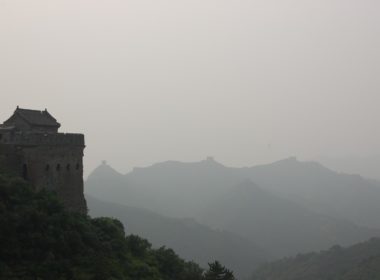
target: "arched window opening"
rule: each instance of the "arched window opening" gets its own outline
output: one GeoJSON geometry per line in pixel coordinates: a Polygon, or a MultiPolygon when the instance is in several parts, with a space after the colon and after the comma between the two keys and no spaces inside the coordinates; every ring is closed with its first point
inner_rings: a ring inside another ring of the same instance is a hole
{"type": "Polygon", "coordinates": [[[22,176],[24,180],[28,180],[28,169],[26,164],[23,164],[22,176]]]}
{"type": "Polygon", "coordinates": [[[66,166],[66,170],[69,171],[70,171],[70,164],[67,164],[66,166]]]}
{"type": "Polygon", "coordinates": [[[56,169],[58,171],[60,171],[61,167],[60,164],[57,164],[56,169]]]}
{"type": "Polygon", "coordinates": [[[48,163],[45,168],[45,170],[47,173],[50,169],[50,165],[48,163]]]}

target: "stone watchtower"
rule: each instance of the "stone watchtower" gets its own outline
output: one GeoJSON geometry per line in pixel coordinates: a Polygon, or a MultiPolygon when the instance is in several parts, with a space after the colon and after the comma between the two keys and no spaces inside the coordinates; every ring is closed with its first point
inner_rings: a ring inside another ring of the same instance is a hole
{"type": "Polygon", "coordinates": [[[23,178],[31,183],[37,191],[43,188],[50,190],[55,191],[69,210],[85,213],[87,212],[86,203],[83,192],[83,151],[85,147],[84,138],[84,134],[77,134],[57,133],[60,125],[54,117],[48,113],[46,109],[42,111],[23,109],[17,107],[13,115],[0,126],[0,166],[10,172],[23,178]]]}

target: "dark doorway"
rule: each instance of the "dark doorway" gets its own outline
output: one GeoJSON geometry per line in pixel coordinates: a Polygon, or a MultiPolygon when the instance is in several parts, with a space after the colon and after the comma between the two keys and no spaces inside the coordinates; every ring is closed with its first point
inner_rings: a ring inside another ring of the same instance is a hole
{"type": "Polygon", "coordinates": [[[23,164],[23,167],[22,176],[24,180],[28,180],[29,179],[28,176],[28,171],[27,164],[23,164]]]}

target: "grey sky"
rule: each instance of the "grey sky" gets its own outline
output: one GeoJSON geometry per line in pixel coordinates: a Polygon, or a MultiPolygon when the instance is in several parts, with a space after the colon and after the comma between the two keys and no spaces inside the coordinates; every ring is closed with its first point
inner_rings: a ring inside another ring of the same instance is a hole
{"type": "Polygon", "coordinates": [[[86,160],[87,173],[104,158],[121,171],[169,159],[193,161],[212,155],[225,164],[234,166],[251,165],[293,155],[306,158],[322,155],[331,156],[378,154],[380,149],[379,112],[380,99],[380,2],[375,0],[260,0],[150,0],[110,0],[104,1],[56,0],[0,0],[0,120],[6,119],[18,105],[28,108],[47,109],[63,124],[62,131],[85,132],[87,141],[86,160]]]}

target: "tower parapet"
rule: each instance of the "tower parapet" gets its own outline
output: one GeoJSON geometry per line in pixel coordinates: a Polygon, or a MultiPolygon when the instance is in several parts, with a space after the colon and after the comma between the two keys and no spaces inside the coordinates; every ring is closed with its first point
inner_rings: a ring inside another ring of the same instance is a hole
{"type": "Polygon", "coordinates": [[[28,132],[22,133],[24,132],[3,131],[0,126],[0,144],[7,144],[27,146],[38,146],[42,145],[53,146],[62,146],[66,145],[81,146],[85,147],[84,140],[84,134],[62,133],[44,133],[28,132]]]}

